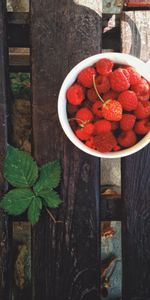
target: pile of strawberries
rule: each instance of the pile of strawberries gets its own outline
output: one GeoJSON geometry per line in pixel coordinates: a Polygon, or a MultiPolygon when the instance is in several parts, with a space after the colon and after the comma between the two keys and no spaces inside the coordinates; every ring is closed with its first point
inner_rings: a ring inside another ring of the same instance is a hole
{"type": "Polygon", "coordinates": [[[115,64],[110,60],[106,58],[98,60],[95,65],[85,68],[79,73],[75,82],[68,89],[66,94],[67,102],[67,109],[70,125],[76,136],[89,147],[100,152],[105,152],[118,151],[132,146],[135,144],[147,134],[150,129],[150,87],[149,82],[138,74],[135,69],[128,65],[121,65],[115,64]]]}

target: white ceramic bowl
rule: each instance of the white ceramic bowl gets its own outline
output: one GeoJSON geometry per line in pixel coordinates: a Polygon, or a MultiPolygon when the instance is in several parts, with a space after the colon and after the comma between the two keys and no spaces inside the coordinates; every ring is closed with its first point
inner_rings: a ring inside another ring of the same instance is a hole
{"type": "Polygon", "coordinates": [[[69,87],[73,84],[77,77],[80,71],[88,66],[92,65],[102,58],[106,58],[110,59],[115,63],[129,65],[135,68],[139,74],[140,74],[146,79],[150,82],[150,67],[145,63],[139,59],[133,56],[127,54],[121,53],[109,52],[111,53],[104,53],[98,54],[91,56],[77,64],[69,73],[66,77],[62,85],[59,93],[58,102],[58,114],[61,125],[65,133],[72,143],[77,147],[83,151],[94,156],[98,157],[111,158],[115,158],[124,157],[132,154],[138,151],[147,145],[150,141],[150,132],[139,141],[138,143],[131,147],[120,151],[106,153],[102,153],[88,147],[76,137],[68,121],[66,107],[67,102],[66,97],[66,92],[69,87]]]}

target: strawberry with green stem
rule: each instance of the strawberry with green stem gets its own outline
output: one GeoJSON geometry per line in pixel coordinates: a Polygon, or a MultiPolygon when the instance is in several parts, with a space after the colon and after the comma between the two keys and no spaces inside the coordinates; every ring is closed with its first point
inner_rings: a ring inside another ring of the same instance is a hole
{"type": "Polygon", "coordinates": [[[96,93],[99,98],[103,103],[102,108],[102,114],[104,118],[110,121],[120,121],[122,117],[122,107],[120,103],[116,100],[111,100],[111,99],[104,102],[104,101],[100,95],[97,89],[96,83],[95,80],[95,75],[93,75],[93,85],[96,93]]]}

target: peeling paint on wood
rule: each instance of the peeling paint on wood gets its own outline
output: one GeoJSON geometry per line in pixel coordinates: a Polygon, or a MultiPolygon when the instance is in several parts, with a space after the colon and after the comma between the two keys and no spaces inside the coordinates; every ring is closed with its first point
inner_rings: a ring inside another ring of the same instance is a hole
{"type": "Polygon", "coordinates": [[[105,274],[105,275],[108,280],[108,290],[107,288],[108,296],[103,298],[103,294],[101,299],[104,300],[111,300],[118,299],[121,297],[122,281],[122,256],[121,251],[122,253],[121,244],[121,222],[118,222],[114,221],[112,222],[102,222],[102,226],[101,224],[102,229],[101,248],[102,269],[102,273],[105,274]]]}
{"type": "Polygon", "coordinates": [[[124,0],[103,0],[102,3],[103,3],[102,12],[108,14],[120,14],[123,8],[124,0]]]}

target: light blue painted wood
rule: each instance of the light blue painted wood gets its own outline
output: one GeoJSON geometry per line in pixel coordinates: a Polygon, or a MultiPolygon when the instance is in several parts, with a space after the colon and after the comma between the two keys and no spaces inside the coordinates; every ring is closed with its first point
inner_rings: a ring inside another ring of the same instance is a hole
{"type": "Polygon", "coordinates": [[[122,280],[122,261],[121,252],[122,254],[121,247],[121,222],[114,221],[112,222],[111,223],[111,227],[114,232],[113,236],[103,237],[101,239],[101,259],[104,260],[114,257],[115,258],[112,263],[111,262],[109,266],[107,269],[106,275],[108,279],[109,282],[108,295],[107,297],[101,297],[102,300],[114,300],[119,299],[121,298],[122,280]]]}
{"type": "Polygon", "coordinates": [[[123,6],[124,0],[103,0],[102,12],[106,14],[120,14],[123,8],[123,6]]]}

